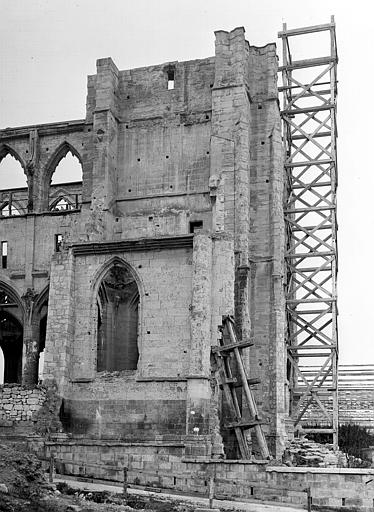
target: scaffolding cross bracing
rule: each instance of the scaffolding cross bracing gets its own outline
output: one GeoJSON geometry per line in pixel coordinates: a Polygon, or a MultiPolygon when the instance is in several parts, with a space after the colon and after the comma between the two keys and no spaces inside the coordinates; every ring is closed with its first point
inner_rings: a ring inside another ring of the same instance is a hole
{"type": "MultiPolygon", "coordinates": [[[[304,424],[312,406],[317,407],[323,415],[328,426],[322,432],[332,434],[334,446],[338,444],[338,349],[336,288],[337,266],[337,231],[336,208],[337,166],[336,141],[337,52],[334,16],[328,24],[289,30],[285,23],[278,37],[282,39],[283,61],[280,71],[282,76],[282,85],[279,90],[283,97],[282,117],[283,123],[283,140],[285,156],[285,206],[284,210],[286,230],[286,286],[288,377],[290,388],[290,411],[296,427],[304,424]],[[292,54],[295,47],[295,37],[304,36],[322,32],[328,32],[328,50],[324,56],[294,61],[292,54]],[[332,408],[326,408],[323,396],[332,395],[332,408]],[[312,374],[306,370],[312,364],[315,370],[312,374]]],[[[308,431],[322,431],[311,427],[308,431]]]]}

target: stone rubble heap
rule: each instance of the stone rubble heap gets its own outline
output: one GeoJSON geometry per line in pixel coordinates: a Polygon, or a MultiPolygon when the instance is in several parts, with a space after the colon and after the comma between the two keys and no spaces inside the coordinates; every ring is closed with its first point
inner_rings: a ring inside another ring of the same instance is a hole
{"type": "Polygon", "coordinates": [[[285,464],[289,466],[303,466],[329,468],[344,467],[346,464],[346,457],[342,452],[333,450],[333,444],[322,444],[312,441],[304,437],[300,438],[295,438],[288,446],[285,453],[284,460],[285,464]]]}

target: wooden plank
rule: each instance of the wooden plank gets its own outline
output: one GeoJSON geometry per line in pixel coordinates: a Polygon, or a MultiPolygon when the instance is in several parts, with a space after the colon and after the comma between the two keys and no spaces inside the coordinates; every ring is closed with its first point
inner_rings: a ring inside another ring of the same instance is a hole
{"type": "Polygon", "coordinates": [[[266,423],[262,420],[258,419],[253,419],[249,420],[242,420],[238,422],[231,422],[224,425],[224,428],[229,429],[236,428],[238,427],[247,429],[252,428],[257,425],[261,425],[266,423]]]}
{"type": "MultiPolygon", "coordinates": [[[[239,371],[243,384],[243,388],[251,417],[256,418],[258,417],[258,410],[247,381],[248,378],[245,371],[242,360],[241,355],[238,348],[234,348],[234,353],[239,371]]],[[[270,459],[270,455],[266,441],[265,437],[262,430],[261,425],[255,425],[254,428],[257,439],[261,452],[263,459],[270,459]]],[[[235,333],[233,327],[233,322],[231,317],[227,317],[226,322],[232,343],[237,345],[237,341],[235,333]]]]}
{"type": "Polygon", "coordinates": [[[287,214],[291,214],[307,212],[315,212],[322,211],[335,210],[336,206],[332,204],[324,206],[315,206],[311,205],[310,207],[304,208],[300,208],[286,209],[285,212],[287,214]]]}
{"type": "Polygon", "coordinates": [[[298,354],[294,356],[300,358],[305,357],[319,357],[323,358],[327,356],[327,354],[322,352],[320,353],[311,353],[307,354],[303,353],[298,353],[298,354]]]}
{"type": "MultiPolygon", "coordinates": [[[[287,109],[281,111],[281,115],[284,117],[288,117],[289,115],[306,114],[304,113],[314,112],[318,112],[323,111],[330,110],[335,108],[335,105],[331,104],[327,105],[323,105],[316,107],[295,108],[291,108],[287,109]]],[[[300,129],[299,127],[296,128],[300,129]]]]}
{"type": "Polygon", "coordinates": [[[305,299],[307,300],[300,299],[302,300],[290,299],[286,300],[287,304],[297,304],[320,303],[322,302],[327,303],[331,303],[336,301],[336,298],[322,298],[320,299],[305,299]]]}
{"type": "Polygon", "coordinates": [[[289,253],[284,257],[294,259],[299,257],[302,261],[306,258],[313,257],[318,257],[325,258],[329,256],[334,256],[336,255],[336,251],[320,251],[322,252],[314,251],[316,252],[306,253],[289,253]]]}
{"type": "MultiPolygon", "coordinates": [[[[231,417],[238,419],[236,420],[241,420],[241,414],[238,402],[235,394],[235,400],[229,385],[222,384],[228,407],[230,411],[231,417]]],[[[240,454],[243,459],[249,459],[251,455],[248,448],[247,444],[242,431],[239,427],[234,429],[236,437],[238,442],[240,454]]],[[[225,364],[221,357],[217,354],[215,354],[215,359],[219,370],[218,375],[219,373],[220,381],[222,382],[227,378],[225,364]]]]}
{"type": "Polygon", "coordinates": [[[331,308],[328,308],[326,309],[305,310],[301,310],[296,312],[293,308],[288,311],[296,313],[294,315],[300,317],[300,315],[311,315],[324,314],[328,314],[332,312],[331,308]]]}
{"type": "Polygon", "coordinates": [[[336,63],[336,58],[329,56],[325,57],[320,57],[295,61],[291,62],[293,63],[278,67],[279,71],[290,71],[295,69],[299,69],[320,66],[325,65],[332,64],[336,63]]]}
{"type": "MultiPolygon", "coordinates": [[[[298,85],[282,86],[277,89],[279,90],[277,91],[282,92],[286,90],[298,89],[303,88],[301,89],[306,89],[310,87],[310,84],[300,84],[302,83],[295,81],[299,84],[298,85]]],[[[327,82],[317,82],[312,86],[319,86],[326,85],[330,85],[331,82],[329,81],[325,81],[327,82]]]]}
{"type": "Polygon", "coordinates": [[[213,353],[217,353],[228,352],[232,351],[236,348],[240,349],[249,347],[254,345],[255,344],[251,341],[246,341],[242,342],[238,342],[219,346],[212,346],[212,348],[211,349],[213,353]]]}
{"type": "Polygon", "coordinates": [[[334,22],[329,24],[323,24],[304,27],[295,29],[285,30],[278,32],[278,38],[283,38],[290,37],[298,35],[302,35],[312,33],[331,30],[335,26],[334,22]]]}
{"type": "Polygon", "coordinates": [[[334,163],[334,160],[330,159],[325,159],[319,160],[313,159],[315,160],[311,160],[300,162],[286,162],[285,165],[286,168],[291,168],[304,166],[321,165],[325,165],[329,164],[334,163]]]}
{"type": "Polygon", "coordinates": [[[327,434],[336,432],[337,431],[333,428],[303,428],[302,431],[306,433],[316,433],[327,434]]]}
{"type": "MultiPolygon", "coordinates": [[[[235,388],[238,388],[243,386],[244,385],[235,378],[232,379],[226,379],[225,385],[226,384],[227,384],[235,388]]],[[[261,383],[261,379],[257,378],[248,378],[247,381],[249,386],[256,385],[261,383]]]]}
{"type": "MultiPolygon", "coordinates": [[[[326,96],[331,94],[331,89],[326,89],[324,90],[320,90],[314,91],[319,95],[326,96]]],[[[311,91],[310,93],[306,93],[302,95],[302,98],[309,97],[315,97],[316,95],[313,90],[314,89],[310,89],[311,91]]],[[[299,95],[291,95],[290,97],[292,101],[299,97],[297,96],[299,95]]]]}
{"type": "MultiPolygon", "coordinates": [[[[317,133],[312,136],[313,135],[308,133],[305,135],[295,135],[293,136],[293,140],[300,140],[309,139],[313,137],[314,138],[330,137],[331,135],[331,129],[330,131],[322,132],[317,133]]],[[[331,183],[327,183],[330,185],[331,187],[331,183]]]]}
{"type": "MultiPolygon", "coordinates": [[[[324,345],[326,346],[320,345],[299,345],[297,346],[293,346],[289,347],[289,350],[292,351],[304,350],[315,349],[322,349],[331,350],[331,345],[324,345]]],[[[335,349],[335,344],[334,347],[335,349]]]]}
{"type": "Polygon", "coordinates": [[[222,382],[222,386],[223,384],[227,384],[228,385],[237,383],[237,379],[234,377],[232,378],[228,378],[226,376],[222,382]]]}
{"type": "MultiPolygon", "coordinates": [[[[336,389],[328,388],[329,389],[322,388],[322,389],[318,391],[318,394],[322,396],[331,396],[331,392],[334,391],[336,391],[336,389]]],[[[293,393],[296,395],[300,395],[300,396],[304,394],[306,390],[304,387],[298,387],[293,389],[293,393]]],[[[312,391],[308,391],[308,397],[311,392],[312,391]]]]}

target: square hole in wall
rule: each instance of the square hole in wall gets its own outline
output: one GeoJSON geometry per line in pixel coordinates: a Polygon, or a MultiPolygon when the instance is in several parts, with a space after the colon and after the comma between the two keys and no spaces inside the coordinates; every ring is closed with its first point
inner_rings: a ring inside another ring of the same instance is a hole
{"type": "Polygon", "coordinates": [[[203,221],[199,220],[195,221],[190,221],[189,224],[189,231],[190,233],[194,233],[198,231],[202,230],[203,226],[203,221]]]}

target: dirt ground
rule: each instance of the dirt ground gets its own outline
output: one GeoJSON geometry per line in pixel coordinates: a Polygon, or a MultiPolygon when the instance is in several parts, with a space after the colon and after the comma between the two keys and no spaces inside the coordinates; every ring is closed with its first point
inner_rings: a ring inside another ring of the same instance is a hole
{"type": "Polygon", "coordinates": [[[181,506],[152,498],[148,499],[140,497],[129,496],[128,499],[118,494],[114,495],[107,492],[100,492],[78,491],[65,484],[49,484],[41,468],[41,463],[34,455],[24,451],[19,447],[8,445],[0,445],[0,512],[132,512],[142,510],[146,510],[150,512],[189,512],[185,505],[181,506]]]}

